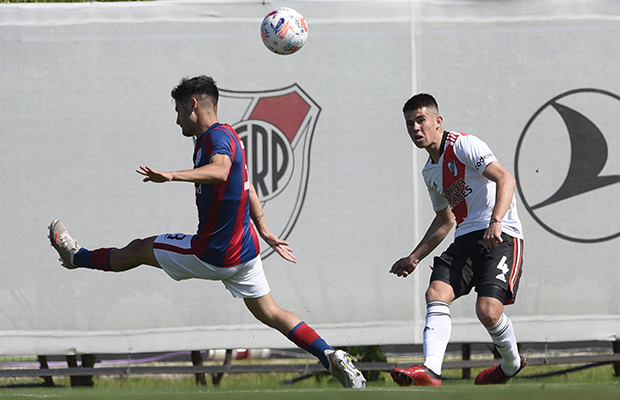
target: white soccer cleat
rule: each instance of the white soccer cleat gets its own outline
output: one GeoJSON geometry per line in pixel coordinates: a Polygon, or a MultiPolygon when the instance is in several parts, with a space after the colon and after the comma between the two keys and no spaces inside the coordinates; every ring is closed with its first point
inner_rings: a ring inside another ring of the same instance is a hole
{"type": "Polygon", "coordinates": [[[362,374],[354,365],[349,354],[341,350],[326,350],[325,353],[329,362],[329,371],[344,387],[351,388],[365,388],[366,380],[362,374]]]}
{"type": "Polygon", "coordinates": [[[60,256],[59,260],[63,266],[68,269],[74,269],[78,267],[73,262],[75,254],[81,249],[77,242],[71,237],[61,221],[54,219],[48,228],[49,232],[48,239],[49,237],[52,247],[58,252],[60,256]]]}

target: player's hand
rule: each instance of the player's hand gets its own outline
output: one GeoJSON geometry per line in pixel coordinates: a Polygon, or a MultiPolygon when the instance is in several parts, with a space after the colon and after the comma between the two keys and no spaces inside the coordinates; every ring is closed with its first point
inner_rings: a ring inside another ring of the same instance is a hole
{"type": "Polygon", "coordinates": [[[390,271],[392,273],[400,277],[407,277],[415,270],[417,266],[417,262],[412,261],[410,257],[404,257],[394,263],[390,271]]]}
{"type": "Polygon", "coordinates": [[[262,238],[273,248],[276,253],[289,262],[296,263],[296,257],[292,254],[293,250],[287,246],[290,244],[286,241],[278,239],[275,235],[269,233],[262,238]]]}
{"type": "Polygon", "coordinates": [[[489,225],[489,226],[485,231],[483,237],[483,241],[486,248],[490,250],[493,249],[503,242],[502,236],[502,228],[501,223],[496,222],[489,225]]]}
{"type": "Polygon", "coordinates": [[[165,172],[156,171],[151,168],[147,166],[141,166],[136,172],[144,176],[143,182],[147,182],[151,181],[156,183],[160,183],[167,182],[172,180],[172,174],[165,172]]]}

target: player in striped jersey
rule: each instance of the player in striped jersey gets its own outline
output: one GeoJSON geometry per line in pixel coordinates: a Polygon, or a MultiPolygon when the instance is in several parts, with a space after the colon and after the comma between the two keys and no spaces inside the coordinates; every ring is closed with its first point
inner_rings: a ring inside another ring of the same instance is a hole
{"type": "Polygon", "coordinates": [[[444,131],[436,100],[429,94],[418,94],[407,101],[403,109],[408,132],[416,147],[425,149],[430,156],[422,172],[436,215],[425,235],[409,256],[400,259],[393,265],[390,272],[402,277],[410,275],[422,260],[442,242],[456,222],[455,240],[441,256],[435,257],[429,287],[426,293],[427,308],[426,323],[423,335],[424,364],[405,369],[397,368],[392,370],[392,378],[401,386],[414,385],[441,386],[441,370],[446,348],[451,334],[450,304],[456,299],[467,294],[474,288],[477,292],[476,313],[479,320],[486,328],[503,359],[501,365],[486,369],[477,376],[475,384],[490,384],[505,383],[525,366],[525,358],[519,354],[511,320],[503,312],[504,305],[514,303],[521,274],[523,240],[521,224],[518,217],[514,193],[515,181],[511,174],[500,164],[486,143],[472,135],[444,131]]]}
{"type": "Polygon", "coordinates": [[[365,380],[346,352],[334,349],[294,313],[281,309],[274,301],[263,270],[257,232],[286,261],[297,262],[287,243],[269,232],[256,191],[248,178],[243,143],[230,125],[220,123],[217,118],[218,88],[211,77],[200,76],[184,80],[170,93],[175,101],[177,120],[184,136],[196,138],[193,169],[168,172],[158,171],[143,165],[136,171],[144,177],[144,182],[158,182],[181,181],[194,183],[199,217],[198,233],[194,235],[178,234],[165,234],[144,239],[136,239],[123,248],[102,248],[91,251],[79,246],[60,221],[54,220],[48,229],[52,246],[60,253],[62,265],[70,269],[81,267],[107,271],[122,272],[144,265],[162,268],[172,279],[181,280],[195,278],[221,281],[234,297],[242,298],[250,311],[258,320],[282,333],[298,346],[316,356],[325,368],[346,387],[365,388],[365,380]]]}

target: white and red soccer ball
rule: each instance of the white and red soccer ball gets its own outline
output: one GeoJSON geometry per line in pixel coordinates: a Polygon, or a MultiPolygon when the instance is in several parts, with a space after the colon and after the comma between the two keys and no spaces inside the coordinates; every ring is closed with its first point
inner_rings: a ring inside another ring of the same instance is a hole
{"type": "Polygon", "coordinates": [[[285,55],[292,54],[299,50],[304,44],[307,38],[308,30],[306,22],[303,16],[296,11],[290,8],[276,8],[263,19],[261,26],[261,35],[264,45],[271,51],[277,54],[285,55]]]}

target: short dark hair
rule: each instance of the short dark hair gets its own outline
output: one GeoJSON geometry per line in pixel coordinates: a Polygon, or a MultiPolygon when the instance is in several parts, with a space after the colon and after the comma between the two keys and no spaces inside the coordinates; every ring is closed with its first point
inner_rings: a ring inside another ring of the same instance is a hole
{"type": "Polygon", "coordinates": [[[216,107],[219,97],[219,91],[212,77],[203,75],[191,78],[182,78],[178,86],[171,91],[171,95],[174,100],[178,102],[187,102],[191,97],[199,95],[205,95],[216,107]]]}
{"type": "Polygon", "coordinates": [[[403,108],[403,113],[414,110],[418,110],[424,107],[436,109],[438,113],[439,109],[438,104],[432,95],[425,93],[420,93],[415,95],[408,100],[405,104],[403,108]]]}

